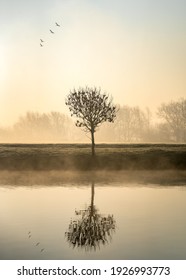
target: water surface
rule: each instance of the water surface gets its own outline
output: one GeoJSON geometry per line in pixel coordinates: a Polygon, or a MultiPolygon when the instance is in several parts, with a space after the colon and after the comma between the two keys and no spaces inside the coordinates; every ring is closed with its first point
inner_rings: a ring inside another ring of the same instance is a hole
{"type": "Polygon", "coordinates": [[[171,184],[143,183],[115,180],[108,181],[106,176],[99,180],[95,178],[83,180],[76,183],[69,180],[64,183],[60,181],[56,184],[23,184],[15,180],[9,184],[5,183],[4,179],[0,186],[0,259],[186,259],[186,223],[185,219],[186,207],[186,184],[171,184]],[[94,214],[95,220],[88,217],[85,224],[81,224],[83,218],[85,221],[85,214],[90,216],[94,214]],[[74,233],[68,238],[73,226],[75,227],[74,233]],[[82,225],[83,229],[79,226],[78,232],[77,225],[82,225]],[[84,230],[88,229],[89,233],[84,230]]]}

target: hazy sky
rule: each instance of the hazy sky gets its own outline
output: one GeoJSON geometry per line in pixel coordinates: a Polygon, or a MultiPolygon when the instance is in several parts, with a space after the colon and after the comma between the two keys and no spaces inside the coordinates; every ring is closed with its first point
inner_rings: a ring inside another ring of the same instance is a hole
{"type": "Polygon", "coordinates": [[[86,86],[97,86],[113,96],[114,102],[125,105],[155,108],[163,102],[179,99],[186,96],[186,0],[181,0],[0,0],[0,24],[1,28],[0,43],[0,126],[12,124],[27,111],[47,112],[52,111],[69,112],[64,103],[65,97],[73,87],[86,86]],[[40,48],[40,37],[44,40],[44,46],[40,48]],[[53,30],[56,34],[50,34],[49,28],[53,30]],[[54,26],[57,21],[62,27],[54,26]]]}

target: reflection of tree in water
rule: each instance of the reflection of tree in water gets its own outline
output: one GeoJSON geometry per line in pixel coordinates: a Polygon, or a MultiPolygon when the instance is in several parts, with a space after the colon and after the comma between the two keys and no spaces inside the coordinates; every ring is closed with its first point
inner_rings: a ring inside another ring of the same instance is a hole
{"type": "Polygon", "coordinates": [[[79,218],[79,219],[71,221],[69,225],[69,230],[65,234],[69,243],[74,247],[81,247],[86,249],[84,250],[89,250],[99,248],[101,244],[106,244],[111,238],[112,234],[115,229],[115,221],[113,215],[103,216],[99,214],[98,210],[94,205],[94,183],[92,183],[91,192],[91,205],[87,207],[87,208],[83,210],[75,211],[75,213],[79,218]]]}

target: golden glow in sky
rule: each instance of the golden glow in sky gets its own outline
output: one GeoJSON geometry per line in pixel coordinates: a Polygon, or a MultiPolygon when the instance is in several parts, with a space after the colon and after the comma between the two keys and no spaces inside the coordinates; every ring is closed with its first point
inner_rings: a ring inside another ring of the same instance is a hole
{"type": "Polygon", "coordinates": [[[185,1],[179,0],[140,0],[93,1],[89,0],[64,0],[44,1],[2,0],[2,9],[0,13],[0,20],[2,32],[0,46],[0,126],[12,124],[27,111],[37,111],[41,112],[58,111],[66,113],[68,109],[65,105],[65,97],[73,87],[86,86],[96,86],[112,95],[115,103],[123,105],[148,107],[154,110],[163,102],[167,102],[186,96],[186,85],[185,81],[186,65],[186,21],[185,14],[186,6],[185,1]],[[40,37],[44,40],[43,47],[40,47],[40,37]],[[56,26],[55,22],[59,23],[60,27],[56,26]],[[53,30],[54,34],[50,33],[49,29],[53,30]]]}

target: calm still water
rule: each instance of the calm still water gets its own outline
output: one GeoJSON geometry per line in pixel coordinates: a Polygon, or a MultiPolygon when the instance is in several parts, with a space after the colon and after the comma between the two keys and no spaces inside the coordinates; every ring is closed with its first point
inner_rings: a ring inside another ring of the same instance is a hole
{"type": "Polygon", "coordinates": [[[186,185],[165,185],[149,183],[145,184],[134,182],[106,182],[102,179],[99,183],[95,179],[81,183],[58,183],[58,185],[28,184],[19,185],[15,179],[15,184],[0,184],[0,259],[186,259],[186,222],[185,218],[186,208],[186,185]]]}

